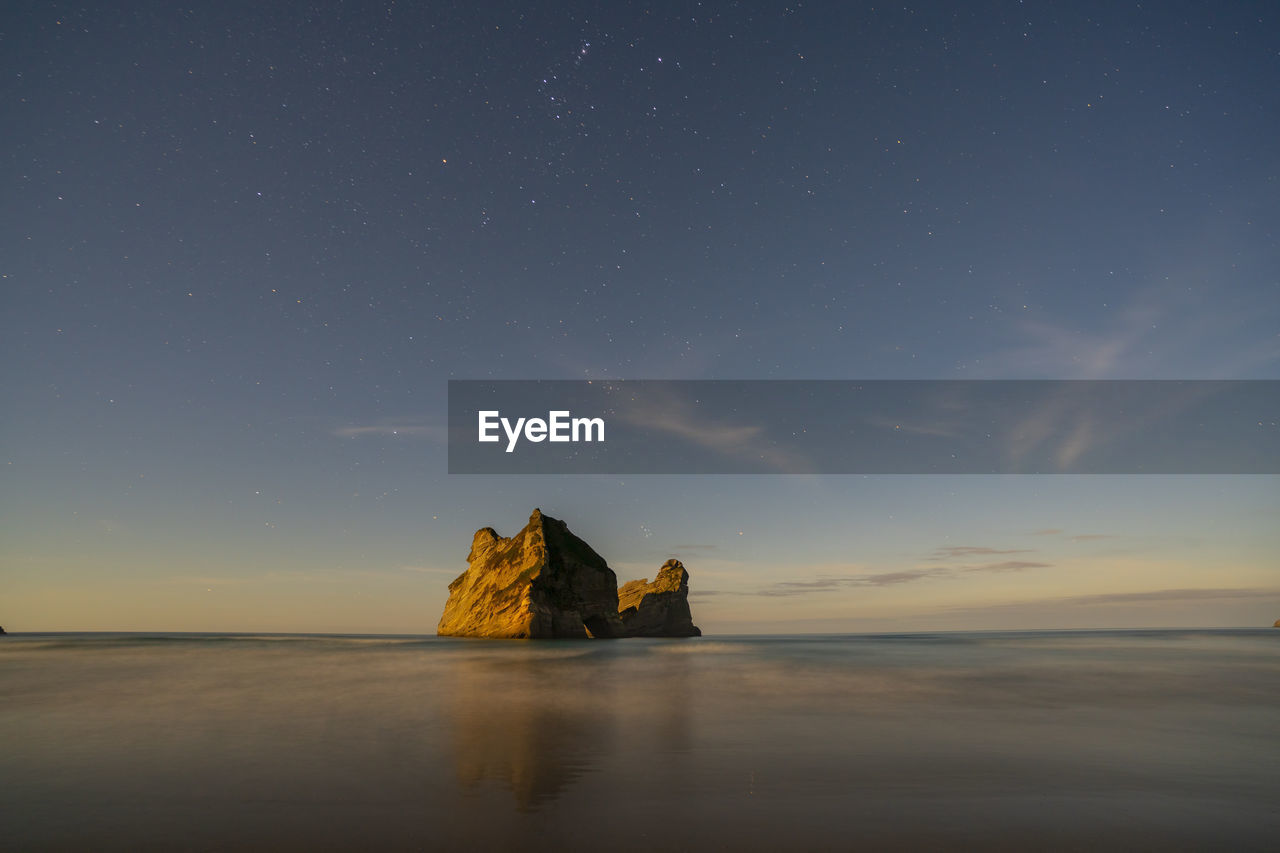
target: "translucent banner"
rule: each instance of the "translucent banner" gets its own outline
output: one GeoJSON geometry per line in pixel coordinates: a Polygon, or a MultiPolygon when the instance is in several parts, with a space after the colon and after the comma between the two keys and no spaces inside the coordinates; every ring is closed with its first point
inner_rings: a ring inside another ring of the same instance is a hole
{"type": "Polygon", "coordinates": [[[1280,380],[918,380],[486,381],[449,381],[449,473],[460,474],[1280,474],[1280,380]]]}

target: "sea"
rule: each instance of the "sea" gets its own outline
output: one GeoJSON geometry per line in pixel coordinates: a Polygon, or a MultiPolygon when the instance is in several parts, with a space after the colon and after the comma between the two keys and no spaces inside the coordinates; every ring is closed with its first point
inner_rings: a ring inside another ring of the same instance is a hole
{"type": "Polygon", "coordinates": [[[285,850],[599,851],[1102,850],[1275,850],[1280,842],[1280,629],[706,637],[676,640],[498,641],[401,636],[158,634],[12,634],[0,640],[0,848],[10,851],[285,850]]]}

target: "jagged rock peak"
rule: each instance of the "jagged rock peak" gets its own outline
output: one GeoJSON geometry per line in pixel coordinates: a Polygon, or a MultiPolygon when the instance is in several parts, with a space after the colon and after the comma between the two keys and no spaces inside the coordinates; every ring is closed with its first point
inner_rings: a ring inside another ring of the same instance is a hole
{"type": "Polygon", "coordinates": [[[543,638],[616,637],[625,634],[617,610],[616,576],[601,556],[568,529],[566,523],[534,510],[525,528],[511,538],[503,538],[490,526],[476,531],[468,558],[469,568],[449,585],[450,594],[436,632],[441,635],[504,638],[543,638]]]}
{"type": "Polygon", "coordinates": [[[664,588],[677,589],[682,586],[687,587],[689,578],[688,572],[679,560],[673,558],[667,560],[660,568],[653,585],[664,588]]]}

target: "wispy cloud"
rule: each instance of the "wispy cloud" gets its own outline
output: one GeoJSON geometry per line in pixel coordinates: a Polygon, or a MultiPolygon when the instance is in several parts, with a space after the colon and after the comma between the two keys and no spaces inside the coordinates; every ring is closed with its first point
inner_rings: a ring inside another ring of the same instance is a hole
{"type": "Polygon", "coordinates": [[[951,559],[961,559],[973,556],[1003,555],[1027,553],[1032,553],[1034,549],[1003,549],[980,546],[944,546],[937,549],[928,559],[932,560],[951,559]]]}
{"type": "Polygon", "coordinates": [[[385,421],[372,424],[354,424],[333,428],[330,434],[342,438],[355,438],[371,436],[418,438],[442,442],[447,441],[447,429],[443,426],[425,423],[420,420],[403,420],[399,421],[385,421]]]}
{"type": "Polygon", "coordinates": [[[755,594],[763,596],[790,596],[833,591],[845,588],[868,587],[887,587],[950,574],[950,569],[929,568],[880,573],[825,577],[804,581],[788,581],[778,582],[759,590],[755,594]]]}
{"type": "Polygon", "coordinates": [[[1092,386],[1071,384],[1056,386],[1056,391],[1042,400],[1029,412],[1012,424],[1005,437],[1007,460],[1016,471],[1026,460],[1040,458],[1047,452],[1059,470],[1066,470],[1093,447],[1101,432],[1099,422],[1102,418],[1095,410],[1097,405],[1092,386]]]}
{"type": "MultiPolygon", "coordinates": [[[[966,574],[985,573],[1010,573],[1042,568],[1053,568],[1053,563],[1022,559],[1012,559],[971,564],[965,562],[955,565],[926,566],[894,571],[820,575],[811,579],[776,582],[755,590],[738,593],[717,590],[714,594],[746,594],[773,597],[796,596],[831,592],[853,588],[885,588],[932,579],[949,578],[958,579],[966,574]]],[[[1033,549],[1005,549],[986,546],[944,546],[936,550],[926,561],[952,560],[961,561],[971,558],[1033,553],[1033,549]]]]}
{"type": "Polygon", "coordinates": [[[1093,594],[1035,599],[979,605],[965,605],[943,608],[937,612],[960,615],[986,616],[1017,614],[1028,616],[1051,614],[1061,615],[1070,611],[1104,608],[1145,607],[1149,605],[1157,609],[1161,605],[1174,605],[1185,602],[1240,601],[1266,600],[1280,596],[1280,588],[1168,588],[1141,591],[1093,594]]]}
{"type": "Polygon", "coordinates": [[[1080,606],[1208,600],[1253,598],[1276,595],[1280,590],[1261,588],[1176,588],[1138,592],[1095,594],[1057,599],[1058,603],[1080,606]]]}
{"type": "Polygon", "coordinates": [[[1041,561],[1020,559],[984,562],[975,564],[967,561],[974,558],[1036,553],[1035,549],[1017,548],[998,548],[986,546],[944,546],[938,548],[929,556],[925,558],[925,562],[960,561],[961,565],[936,567],[939,572],[969,573],[999,573],[1018,572],[1034,568],[1051,568],[1054,564],[1041,561]]]}
{"type": "Polygon", "coordinates": [[[1016,315],[1005,335],[992,335],[998,348],[964,366],[972,376],[986,378],[1029,378],[1052,377],[1089,379],[1146,377],[1191,378],[1234,378],[1259,373],[1266,375],[1280,357],[1280,340],[1239,334],[1241,328],[1249,326],[1258,307],[1249,303],[1229,306],[1201,284],[1219,274],[1213,252],[1204,252],[1204,244],[1222,239],[1217,233],[1192,243],[1186,257],[1169,257],[1163,275],[1153,275],[1151,285],[1133,290],[1129,297],[1111,302],[1095,315],[1095,323],[1083,328],[1075,318],[1056,317],[1040,312],[1016,315]]]}
{"type": "Polygon", "coordinates": [[[1050,563],[1020,560],[1013,560],[965,567],[961,571],[970,572],[1016,572],[1034,568],[1049,568],[1055,565],[1050,563]]]}
{"type": "Polygon", "coordinates": [[[1039,536],[1046,536],[1059,535],[1065,532],[1061,529],[1053,528],[1045,528],[1033,532],[1032,535],[1039,536]]]}
{"type": "Polygon", "coordinates": [[[863,422],[870,426],[918,435],[952,438],[961,435],[964,431],[960,423],[947,423],[937,422],[929,424],[914,422],[905,419],[900,420],[876,416],[863,418],[863,422]]]}
{"type": "MultiPolygon", "coordinates": [[[[999,431],[1008,470],[1071,471],[1107,460],[1107,453],[1130,445],[1144,436],[1161,433],[1161,427],[1202,409],[1209,397],[1222,389],[1202,384],[1187,385],[1178,393],[1164,392],[1138,404],[1126,405],[1107,395],[1108,383],[1067,383],[1052,386],[1053,392],[1020,408],[999,431]]],[[[1104,379],[1119,373],[1133,374],[1160,370],[1160,362],[1152,360],[1147,337],[1159,324],[1160,312],[1148,305],[1136,305],[1119,313],[1118,328],[1092,335],[1039,322],[1025,321],[1020,330],[1037,344],[1027,349],[1015,348],[1000,356],[983,360],[987,370],[1000,377],[1030,372],[1054,374],[1071,379],[1104,379]],[[1152,366],[1144,371],[1133,367],[1139,363],[1152,366]]]]}
{"type": "Polygon", "coordinates": [[[1167,327],[1176,314],[1181,326],[1190,326],[1188,306],[1176,306],[1169,298],[1174,289],[1153,287],[1136,294],[1124,305],[1115,305],[1101,316],[1101,323],[1093,329],[1084,329],[1077,323],[1063,321],[1041,315],[1022,315],[1011,325],[1012,343],[975,361],[982,373],[993,378],[1040,376],[1089,379],[1111,378],[1119,374],[1136,375],[1159,361],[1153,352],[1155,342],[1168,343],[1167,327]]]}
{"type": "Polygon", "coordinates": [[[618,419],[643,429],[663,432],[723,456],[762,465],[771,470],[786,473],[813,473],[816,469],[812,461],[794,452],[783,450],[769,439],[767,431],[762,425],[732,423],[715,417],[661,386],[648,386],[643,398],[618,402],[618,419]]]}

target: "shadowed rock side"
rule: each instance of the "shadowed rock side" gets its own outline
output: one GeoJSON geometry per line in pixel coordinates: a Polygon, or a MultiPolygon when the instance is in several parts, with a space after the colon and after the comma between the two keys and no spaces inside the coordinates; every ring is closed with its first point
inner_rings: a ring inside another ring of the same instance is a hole
{"type": "Polygon", "coordinates": [[[499,537],[491,527],[476,532],[468,559],[470,567],[449,585],[450,594],[436,632],[442,636],[539,639],[557,638],[618,637],[625,634],[618,614],[616,576],[601,556],[569,530],[564,522],[544,515],[535,508],[526,527],[511,539],[499,537]]]}
{"type": "Polygon", "coordinates": [[[630,581],[618,590],[619,613],[627,636],[652,637],[684,637],[701,636],[700,629],[693,625],[688,599],[688,574],[680,561],[671,558],[661,568],[652,584],[646,579],[630,581]]]}

